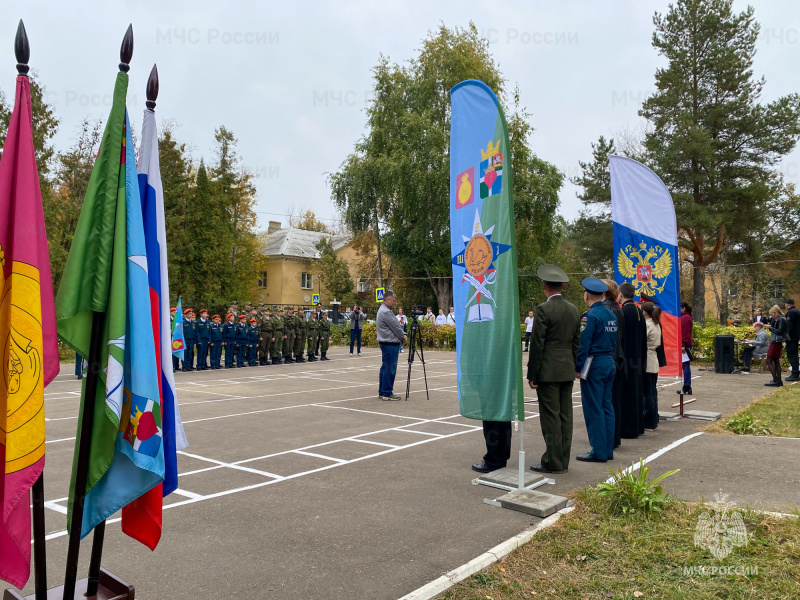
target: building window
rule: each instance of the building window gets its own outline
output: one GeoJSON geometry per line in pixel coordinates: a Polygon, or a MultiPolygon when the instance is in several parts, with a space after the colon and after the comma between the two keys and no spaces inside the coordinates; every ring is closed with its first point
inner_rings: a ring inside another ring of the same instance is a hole
{"type": "Polygon", "coordinates": [[[738,287],[739,286],[735,284],[731,284],[728,290],[728,296],[731,297],[737,297],[739,293],[738,287]]]}
{"type": "Polygon", "coordinates": [[[365,293],[369,291],[368,284],[368,282],[364,280],[360,279],[358,281],[358,292],[361,293],[365,293]]]}
{"type": "Polygon", "coordinates": [[[313,275],[310,273],[302,273],[301,282],[301,289],[313,289],[313,275]]]}
{"type": "Polygon", "coordinates": [[[267,287],[267,272],[265,271],[261,271],[263,272],[260,272],[257,284],[259,288],[266,289],[267,287]]]}

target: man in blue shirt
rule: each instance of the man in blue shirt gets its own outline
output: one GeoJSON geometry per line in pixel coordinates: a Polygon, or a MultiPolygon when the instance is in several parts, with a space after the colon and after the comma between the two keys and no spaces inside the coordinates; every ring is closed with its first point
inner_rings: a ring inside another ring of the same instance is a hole
{"type": "Polygon", "coordinates": [[[581,317],[581,342],[576,365],[576,378],[580,379],[583,413],[592,450],[576,457],[579,461],[594,462],[605,462],[613,459],[615,420],[612,402],[612,389],[616,368],[613,360],[618,328],[618,320],[614,313],[603,304],[603,295],[609,288],[602,280],[595,278],[587,278],[582,281],[584,289],[584,300],[589,308],[581,317]]]}

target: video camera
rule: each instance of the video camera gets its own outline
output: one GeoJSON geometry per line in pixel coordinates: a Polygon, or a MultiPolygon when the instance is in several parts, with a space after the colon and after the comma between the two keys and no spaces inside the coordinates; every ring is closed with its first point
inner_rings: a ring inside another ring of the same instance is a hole
{"type": "Polygon", "coordinates": [[[411,310],[411,314],[412,318],[416,319],[420,317],[424,316],[427,310],[427,305],[412,305],[411,310]]]}

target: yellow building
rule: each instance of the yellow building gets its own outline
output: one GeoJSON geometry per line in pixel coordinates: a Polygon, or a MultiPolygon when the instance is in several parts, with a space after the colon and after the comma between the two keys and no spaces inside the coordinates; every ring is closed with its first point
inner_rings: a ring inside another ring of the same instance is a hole
{"type": "Polygon", "coordinates": [[[321,292],[319,261],[320,254],[316,246],[322,238],[329,238],[338,257],[347,263],[354,282],[359,280],[356,252],[350,247],[351,237],[305,230],[290,227],[282,228],[280,223],[271,221],[262,246],[262,251],[266,258],[266,271],[261,272],[258,279],[259,301],[269,305],[311,305],[313,294],[321,294],[321,303],[327,305],[333,300],[321,292]]]}

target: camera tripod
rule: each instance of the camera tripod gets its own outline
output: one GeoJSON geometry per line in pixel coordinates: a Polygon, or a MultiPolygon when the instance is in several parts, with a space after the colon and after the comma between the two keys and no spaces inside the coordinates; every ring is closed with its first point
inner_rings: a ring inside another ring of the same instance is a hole
{"type": "Polygon", "coordinates": [[[416,316],[412,316],[409,336],[408,367],[407,385],[405,399],[407,402],[410,392],[411,370],[416,354],[418,354],[423,367],[423,371],[426,391],[426,397],[429,401],[429,396],[426,372],[422,339],[420,326],[416,316]]]}

